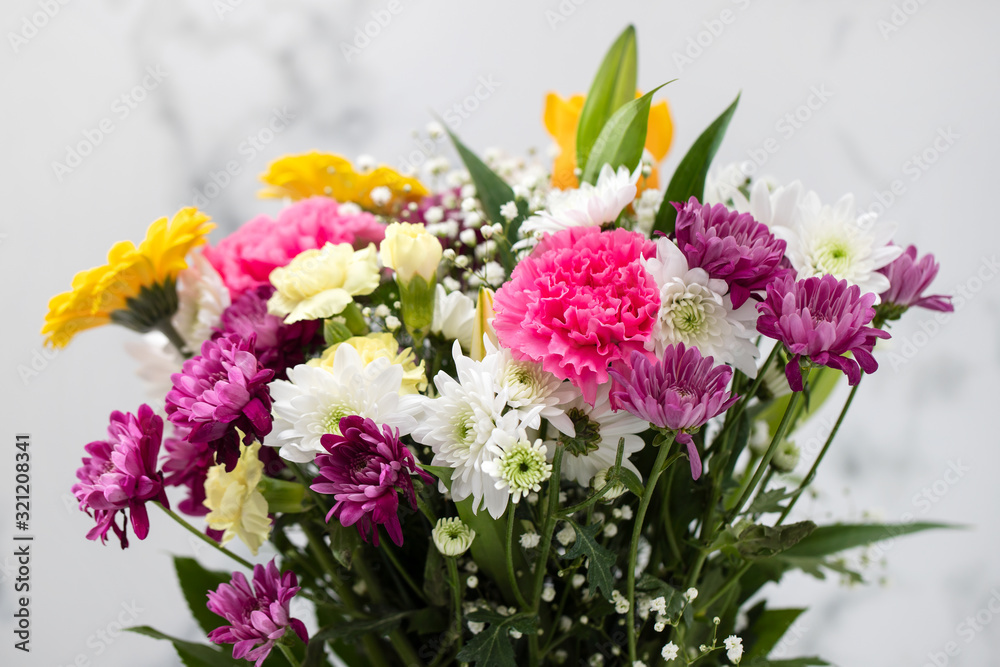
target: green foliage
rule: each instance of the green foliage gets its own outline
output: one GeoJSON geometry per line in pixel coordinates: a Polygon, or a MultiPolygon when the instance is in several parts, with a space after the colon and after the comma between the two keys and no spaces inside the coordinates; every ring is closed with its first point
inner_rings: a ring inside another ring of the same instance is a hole
{"type": "Polygon", "coordinates": [[[748,560],[771,557],[776,554],[787,550],[804,539],[811,533],[816,530],[816,524],[810,521],[804,521],[795,524],[774,527],[762,525],[752,525],[741,532],[736,542],[735,547],[740,556],[748,560]]]}
{"type": "Polygon", "coordinates": [[[459,661],[468,662],[480,667],[497,667],[503,665],[515,665],[515,656],[510,633],[511,629],[524,634],[537,632],[538,622],[537,616],[526,614],[518,614],[511,616],[504,616],[492,611],[476,611],[465,616],[468,620],[487,624],[486,628],[474,637],[456,656],[459,661]]]}
{"type": "Polygon", "coordinates": [[[933,529],[952,529],[960,527],[952,524],[929,522],[915,522],[899,524],[843,524],[823,526],[817,528],[806,538],[783,554],[785,559],[819,558],[837,553],[849,549],[905,535],[933,529]]]}
{"type": "Polygon", "coordinates": [[[609,600],[614,587],[614,578],[611,570],[614,566],[616,561],[616,554],[598,543],[595,537],[602,527],[598,524],[582,527],[569,520],[576,534],[576,539],[571,547],[563,557],[569,559],[584,557],[589,560],[587,567],[587,580],[591,590],[602,593],[609,600]]]}
{"type": "Polygon", "coordinates": [[[702,199],[704,195],[704,187],[707,174],[712,161],[719,147],[739,101],[739,94],[734,101],[698,138],[681,161],[667,188],[661,205],[657,213],[653,230],[665,233],[673,233],[677,212],[670,202],[685,202],[692,196],[702,199]]]}
{"type": "Polygon", "coordinates": [[[231,651],[229,647],[217,648],[210,646],[186,641],[165,634],[149,626],[137,626],[124,629],[127,631],[147,636],[152,638],[171,642],[180,660],[185,667],[244,667],[247,663],[243,660],[236,660],[231,657],[231,651]]]}
{"type": "Polygon", "coordinates": [[[587,163],[593,146],[610,118],[622,105],[634,99],[636,90],[637,72],[637,53],[635,27],[630,25],[621,34],[608,51],[593,81],[583,106],[578,123],[576,143],[577,157],[577,165],[581,167],[587,163]]]}
{"type": "Polygon", "coordinates": [[[193,616],[202,630],[207,633],[227,623],[225,619],[211,612],[207,606],[207,592],[218,588],[221,584],[230,582],[233,573],[208,570],[204,568],[193,558],[174,556],[174,564],[179,583],[184,597],[193,616]]]}
{"type": "Polygon", "coordinates": [[[608,163],[614,170],[623,165],[632,171],[639,165],[644,148],[647,132],[649,113],[652,97],[663,86],[661,85],[642,96],[627,103],[617,110],[602,129],[590,152],[586,165],[583,169],[581,181],[596,184],[601,168],[608,163]]]}
{"type": "Polygon", "coordinates": [[[755,664],[755,660],[766,658],[805,609],[766,609],[763,601],[748,613],[748,617],[750,624],[749,630],[743,636],[749,647],[744,656],[744,660],[749,664],[755,664]]]}

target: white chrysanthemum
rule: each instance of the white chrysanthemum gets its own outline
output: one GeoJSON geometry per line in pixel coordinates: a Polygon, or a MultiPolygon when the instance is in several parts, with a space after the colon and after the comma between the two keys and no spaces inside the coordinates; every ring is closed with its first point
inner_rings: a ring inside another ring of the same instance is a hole
{"type": "Polygon", "coordinates": [[[687,259],[676,245],[667,238],[659,238],[656,257],[645,260],[645,266],[659,288],[661,304],[659,314],[646,347],[661,358],[667,345],[682,343],[688,347],[697,347],[703,356],[712,356],[717,363],[730,363],[750,377],[756,377],[756,359],[760,353],[751,339],[756,336],[755,325],[757,314],[753,300],[749,300],[738,309],[733,309],[725,280],[710,279],[707,272],[700,268],[689,269],[687,259]]]}
{"type": "Polygon", "coordinates": [[[457,502],[473,496],[473,510],[478,511],[484,504],[493,518],[499,518],[506,509],[509,493],[496,487],[494,478],[482,468],[497,455],[489,447],[507,401],[505,393],[496,391],[493,376],[482,364],[462,355],[460,344],[456,341],[453,352],[458,380],[441,371],[433,380],[439,395],[435,398],[421,397],[422,418],[412,434],[415,440],[432,448],[434,455],[432,464],[453,468],[451,491],[452,496],[457,502]]]}
{"type": "Polygon", "coordinates": [[[744,167],[747,163],[730,163],[708,173],[706,179],[703,198],[703,203],[712,204],[722,203],[727,206],[734,206],[736,196],[743,196],[739,188],[746,188],[749,184],[749,178],[744,167]]]}
{"type": "Polygon", "coordinates": [[[496,347],[488,337],[484,336],[485,355],[482,363],[495,379],[497,391],[504,390],[507,397],[507,403],[530,428],[539,428],[542,417],[564,432],[572,427],[572,423],[559,405],[570,402],[578,393],[573,385],[544,370],[541,365],[529,360],[514,360],[509,349],[496,347]]]}
{"type": "MultiPolygon", "coordinates": [[[[562,462],[562,476],[585,487],[589,486],[593,477],[603,470],[612,467],[615,463],[619,439],[625,438],[623,461],[622,465],[641,477],[639,471],[629,459],[630,455],[642,449],[645,443],[637,434],[649,429],[649,423],[639,419],[624,410],[613,411],[609,402],[610,382],[599,387],[595,403],[592,408],[579,393],[572,401],[561,406],[571,420],[573,428],[563,430],[556,424],[552,424],[563,433],[561,439],[565,446],[562,462]]],[[[549,456],[553,456],[554,448],[549,447],[549,456]]]]}
{"type": "Polygon", "coordinates": [[[540,484],[551,477],[552,466],[546,459],[547,449],[540,438],[532,441],[528,436],[516,413],[508,412],[499,419],[491,439],[487,446],[495,458],[483,462],[482,470],[495,478],[495,488],[508,491],[514,504],[531,492],[537,492],[541,490],[540,484]]]}
{"type": "Polygon", "coordinates": [[[615,221],[619,215],[636,197],[639,169],[632,173],[623,165],[616,171],[609,165],[603,165],[596,184],[582,183],[579,188],[553,191],[549,194],[546,208],[523,222],[520,228],[521,234],[530,239],[536,232],[553,233],[572,227],[598,226],[615,221]]]}
{"type": "Polygon", "coordinates": [[[874,213],[866,213],[858,216],[853,195],[845,195],[833,206],[823,205],[815,192],[809,192],[800,200],[792,227],[772,226],[773,235],[787,242],[786,254],[800,279],[828,274],[861,288],[862,292],[872,292],[877,295],[889,288],[888,278],[877,271],[897,258],[903,251],[903,247],[889,245],[897,226],[894,222],[879,221],[874,213]]]}
{"type": "Polygon", "coordinates": [[[288,380],[274,380],[269,386],[273,402],[274,424],[272,433],[265,438],[265,445],[279,447],[280,456],[293,462],[311,462],[317,454],[326,452],[321,443],[321,437],[326,434],[339,434],[339,422],[344,416],[358,415],[400,430],[402,434],[408,433],[417,425],[413,415],[418,407],[419,394],[400,396],[404,368],[384,357],[376,358],[366,365],[356,349],[349,345],[341,345],[337,350],[331,367],[318,367],[302,364],[288,370],[288,380]]]}
{"type": "Polygon", "coordinates": [[[170,321],[192,352],[197,354],[203,342],[210,338],[215,327],[219,325],[222,313],[231,303],[230,294],[221,277],[207,259],[199,252],[194,252],[187,267],[178,274],[177,283],[178,309],[170,321]]]}
{"type": "Polygon", "coordinates": [[[476,305],[474,300],[459,291],[447,292],[442,285],[438,284],[435,290],[434,312],[431,327],[432,333],[440,335],[449,340],[458,340],[464,350],[469,350],[471,346],[476,305]]]}
{"type": "Polygon", "coordinates": [[[124,344],[127,353],[139,363],[136,373],[142,381],[151,405],[155,406],[158,414],[165,416],[164,402],[166,394],[173,388],[171,374],[181,372],[184,359],[163,333],[154,330],[138,337],[128,339],[124,344]]]}
{"type": "Polygon", "coordinates": [[[445,556],[456,557],[461,555],[469,549],[476,535],[475,531],[464,524],[460,518],[440,518],[432,530],[432,539],[439,552],[445,556]]]}

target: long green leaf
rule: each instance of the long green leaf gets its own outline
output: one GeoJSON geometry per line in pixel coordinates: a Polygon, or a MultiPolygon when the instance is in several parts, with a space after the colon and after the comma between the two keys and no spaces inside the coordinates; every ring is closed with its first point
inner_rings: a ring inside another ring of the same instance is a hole
{"type": "Polygon", "coordinates": [[[651,100],[654,93],[667,84],[662,84],[639,98],[626,103],[615,112],[602,129],[590,152],[581,178],[582,182],[595,183],[604,164],[610,164],[613,170],[625,165],[631,172],[639,165],[645,144],[651,100]]]}
{"type": "Polygon", "coordinates": [[[754,660],[764,658],[769,654],[805,609],[764,609],[751,627],[751,632],[756,638],[744,657],[748,664],[755,664],[754,660]]]}
{"type": "Polygon", "coordinates": [[[620,35],[608,51],[592,83],[581,111],[577,128],[576,148],[577,152],[577,165],[581,167],[587,163],[591,150],[609,119],[621,106],[635,97],[637,77],[637,59],[636,34],[634,26],[629,25],[620,35]]]}
{"type": "Polygon", "coordinates": [[[211,571],[204,568],[194,559],[185,557],[174,557],[174,565],[182,592],[193,616],[203,631],[207,633],[226,624],[225,619],[208,610],[207,603],[207,592],[218,588],[220,584],[229,582],[233,574],[219,571],[211,571]]]}
{"type": "Polygon", "coordinates": [[[152,638],[171,642],[181,661],[187,667],[242,667],[246,665],[246,661],[233,659],[230,652],[224,652],[210,646],[186,641],[165,634],[148,626],[137,626],[124,629],[128,631],[144,635],[152,638]]]}
{"type": "Polygon", "coordinates": [[[957,525],[932,522],[913,522],[901,524],[847,524],[820,526],[807,537],[794,546],[783,552],[781,556],[793,559],[802,558],[816,558],[834,554],[852,548],[866,545],[883,540],[932,529],[952,529],[962,527],[957,525]]]}
{"type": "Polygon", "coordinates": [[[762,525],[754,525],[747,528],[741,533],[735,546],[739,554],[744,558],[750,560],[762,558],[768,558],[778,553],[786,551],[799,543],[809,535],[816,530],[816,525],[810,520],[784,526],[773,527],[762,525]]]}
{"type": "Polygon", "coordinates": [[[671,202],[686,202],[692,196],[702,199],[704,195],[704,187],[707,173],[740,99],[738,94],[732,104],[700,135],[679,164],[667,188],[661,205],[657,213],[653,230],[671,234],[674,230],[677,212],[671,202]]]}

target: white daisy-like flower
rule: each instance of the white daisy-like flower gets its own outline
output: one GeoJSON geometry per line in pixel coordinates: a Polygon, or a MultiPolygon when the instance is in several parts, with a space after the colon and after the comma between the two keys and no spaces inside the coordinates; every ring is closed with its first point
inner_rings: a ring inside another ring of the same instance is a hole
{"type": "Polygon", "coordinates": [[[541,490],[540,484],[551,477],[552,466],[546,459],[547,449],[540,438],[533,441],[529,438],[524,427],[519,421],[517,413],[509,412],[498,421],[490,442],[487,446],[495,458],[483,462],[481,470],[495,478],[495,488],[509,491],[514,504],[531,492],[537,492],[541,490]]]}
{"type": "Polygon", "coordinates": [[[274,427],[263,444],[280,448],[280,456],[293,462],[311,462],[317,454],[326,452],[321,443],[321,437],[326,434],[339,434],[339,423],[343,416],[358,415],[397,429],[405,435],[417,426],[414,417],[420,398],[419,394],[400,396],[404,370],[401,365],[392,363],[388,358],[376,358],[366,365],[355,348],[349,345],[340,345],[337,350],[331,367],[319,367],[302,364],[288,370],[288,380],[275,380],[268,385],[273,399],[274,427]]]}
{"type": "Polygon", "coordinates": [[[727,656],[734,664],[738,665],[742,658],[743,652],[742,639],[735,635],[731,635],[724,640],[724,645],[727,651],[727,656]]]}
{"type": "Polygon", "coordinates": [[[619,215],[636,197],[639,169],[632,173],[623,165],[616,171],[609,165],[603,165],[596,184],[582,183],[579,188],[553,191],[549,193],[546,208],[524,221],[520,229],[522,236],[529,239],[537,233],[554,233],[568,228],[596,226],[615,221],[619,215]]]}
{"type": "MultiPolygon", "coordinates": [[[[599,387],[594,407],[590,406],[578,392],[573,400],[561,406],[572,423],[572,428],[563,429],[556,423],[551,424],[563,434],[560,438],[565,447],[561,468],[563,478],[572,480],[585,487],[589,486],[593,477],[603,470],[612,467],[615,463],[619,440],[625,438],[622,466],[633,472],[641,478],[639,471],[629,459],[632,454],[641,450],[645,443],[637,434],[649,429],[649,423],[638,418],[623,410],[615,412],[609,402],[610,382],[599,387]]],[[[554,448],[549,448],[551,458],[554,448]]]]}
{"type": "Polygon", "coordinates": [[[493,518],[499,518],[506,509],[509,496],[508,490],[496,488],[495,479],[483,469],[483,464],[496,458],[496,451],[490,448],[507,399],[504,391],[497,393],[492,375],[482,364],[463,355],[459,344],[456,340],[453,351],[458,380],[441,371],[433,380],[438,393],[436,398],[419,397],[423,413],[422,418],[412,434],[415,440],[430,447],[434,453],[432,465],[449,467],[453,469],[451,491],[452,496],[457,502],[473,496],[473,512],[485,506],[493,518]]]}
{"type": "Polygon", "coordinates": [[[208,260],[199,252],[194,252],[187,267],[178,274],[177,283],[178,308],[170,321],[192,352],[197,354],[203,342],[210,338],[214,330],[220,323],[222,312],[231,305],[230,294],[221,277],[208,260]]]}
{"type": "Polygon", "coordinates": [[[572,422],[560,406],[573,400],[579,393],[570,382],[564,381],[547,371],[539,364],[530,360],[515,360],[509,349],[496,346],[488,337],[484,337],[485,354],[483,364],[496,380],[497,391],[505,390],[508,405],[530,428],[539,428],[542,417],[565,432],[572,427],[572,422]]]}
{"type": "Polygon", "coordinates": [[[775,226],[771,228],[775,236],[786,241],[786,254],[800,279],[827,274],[861,288],[862,293],[871,292],[877,295],[889,289],[889,279],[877,270],[889,264],[903,252],[903,247],[889,244],[898,226],[894,223],[878,220],[874,213],[866,213],[858,216],[853,195],[845,195],[833,206],[823,205],[815,192],[809,192],[802,197],[791,227],[775,226]]]}
{"type": "Polygon", "coordinates": [[[432,333],[440,335],[446,339],[459,341],[463,349],[467,350],[471,348],[476,306],[475,301],[460,291],[447,292],[443,286],[438,284],[435,289],[434,310],[431,327],[432,333]]]}
{"type": "Polygon", "coordinates": [[[752,340],[756,335],[755,325],[757,317],[754,301],[749,300],[738,309],[733,309],[726,282],[720,279],[710,279],[707,272],[700,268],[689,269],[687,259],[677,246],[667,238],[661,238],[656,241],[657,251],[656,257],[644,260],[646,268],[659,287],[661,304],[659,314],[646,348],[661,358],[667,345],[682,343],[688,347],[697,347],[703,356],[712,356],[717,363],[730,363],[751,378],[756,376],[759,350],[752,340]]]}

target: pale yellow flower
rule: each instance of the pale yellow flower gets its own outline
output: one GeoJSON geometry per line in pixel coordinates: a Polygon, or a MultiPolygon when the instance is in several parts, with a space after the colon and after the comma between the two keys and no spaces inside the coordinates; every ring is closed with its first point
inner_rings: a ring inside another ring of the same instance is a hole
{"type": "Polygon", "coordinates": [[[436,278],[438,266],[442,258],[443,251],[439,240],[424,229],[424,224],[398,223],[391,223],[386,229],[385,237],[380,246],[380,255],[383,265],[394,270],[399,280],[407,284],[418,274],[427,284],[436,278]]]}
{"type": "Polygon", "coordinates": [[[275,316],[285,316],[285,322],[290,324],[298,321],[327,318],[340,313],[352,302],[354,296],[369,294],[378,287],[380,278],[376,249],[372,243],[365,249],[355,251],[350,244],[337,244],[327,243],[323,248],[306,250],[295,257],[289,265],[275,269],[270,275],[270,280],[276,291],[268,301],[268,311],[275,316]]]}
{"type": "Polygon", "coordinates": [[[415,356],[411,348],[400,349],[395,337],[390,333],[372,333],[365,336],[352,337],[325,350],[321,357],[308,361],[309,365],[322,367],[332,371],[336,352],[341,345],[349,345],[357,350],[364,366],[379,358],[387,358],[391,363],[402,366],[404,372],[400,394],[414,394],[424,390],[427,386],[424,363],[415,364],[415,356]]]}
{"type": "Polygon", "coordinates": [[[224,463],[209,469],[205,484],[206,498],[203,504],[211,510],[205,520],[212,529],[224,531],[221,542],[223,546],[237,536],[256,555],[260,547],[268,538],[271,528],[267,502],[257,487],[263,476],[263,465],[257,457],[261,444],[256,442],[249,447],[241,444],[241,457],[232,471],[226,472],[224,463]]]}

